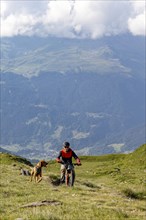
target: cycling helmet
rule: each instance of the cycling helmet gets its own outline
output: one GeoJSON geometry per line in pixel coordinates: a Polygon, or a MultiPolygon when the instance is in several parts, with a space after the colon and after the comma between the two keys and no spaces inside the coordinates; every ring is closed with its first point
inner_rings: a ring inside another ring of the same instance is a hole
{"type": "Polygon", "coordinates": [[[70,143],[68,142],[64,142],[63,145],[63,147],[69,147],[70,145],[70,143]]]}

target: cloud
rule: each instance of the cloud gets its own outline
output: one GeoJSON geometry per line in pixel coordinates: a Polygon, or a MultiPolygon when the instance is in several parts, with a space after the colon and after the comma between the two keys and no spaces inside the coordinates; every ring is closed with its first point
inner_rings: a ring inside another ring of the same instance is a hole
{"type": "Polygon", "coordinates": [[[23,35],[30,36],[34,35],[41,36],[54,36],[74,38],[74,37],[83,38],[90,38],[95,39],[104,36],[116,35],[128,32],[130,32],[134,35],[145,35],[145,0],[141,1],[130,1],[132,0],[119,1],[115,0],[111,1],[73,0],[69,0],[63,1],[59,0],[53,1],[45,0],[23,1],[24,0],[19,1],[13,0],[5,1],[1,0],[1,10],[0,14],[1,18],[1,37],[7,36],[9,37],[19,35],[23,35]]]}
{"type": "Polygon", "coordinates": [[[145,9],[146,5],[145,1],[137,1],[133,2],[133,15],[129,18],[128,23],[129,30],[130,30],[133,35],[146,35],[145,25],[146,27],[145,21],[146,17],[145,13],[145,9]]]}

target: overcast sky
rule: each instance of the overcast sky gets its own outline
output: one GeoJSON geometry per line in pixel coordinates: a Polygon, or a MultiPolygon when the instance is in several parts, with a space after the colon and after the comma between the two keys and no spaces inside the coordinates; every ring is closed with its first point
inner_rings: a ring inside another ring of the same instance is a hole
{"type": "Polygon", "coordinates": [[[129,32],[134,35],[138,35],[145,36],[145,12],[146,4],[145,0],[127,0],[123,1],[117,0],[109,1],[111,0],[101,0],[103,1],[95,0],[58,0],[54,1],[46,0],[24,0],[4,0],[6,1],[1,0],[1,8],[0,12],[1,20],[1,37],[9,36],[8,37],[19,35],[32,36],[32,35],[43,36],[54,36],[74,38],[75,37],[88,38],[95,39],[104,36],[117,35],[129,32]]]}

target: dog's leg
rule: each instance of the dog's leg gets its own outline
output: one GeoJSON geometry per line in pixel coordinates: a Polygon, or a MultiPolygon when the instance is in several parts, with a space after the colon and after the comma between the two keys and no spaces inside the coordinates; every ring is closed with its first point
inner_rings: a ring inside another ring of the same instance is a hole
{"type": "Polygon", "coordinates": [[[34,173],[32,170],[31,175],[30,181],[32,181],[34,173]]]}
{"type": "Polygon", "coordinates": [[[38,176],[36,175],[34,177],[36,183],[38,179],[38,176]]]}
{"type": "Polygon", "coordinates": [[[42,179],[41,174],[38,174],[37,179],[37,183],[39,183],[42,179]]]}
{"type": "Polygon", "coordinates": [[[42,177],[40,177],[37,182],[38,184],[42,179],[42,177]]]}

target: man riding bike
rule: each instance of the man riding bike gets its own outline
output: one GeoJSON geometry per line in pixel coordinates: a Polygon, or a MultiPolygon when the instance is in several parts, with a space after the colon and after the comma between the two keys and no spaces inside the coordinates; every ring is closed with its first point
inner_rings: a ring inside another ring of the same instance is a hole
{"type": "Polygon", "coordinates": [[[72,167],[73,170],[74,168],[72,162],[72,158],[73,156],[76,161],[78,165],[81,165],[80,159],[79,158],[75,153],[70,147],[70,143],[68,142],[64,142],[63,144],[63,148],[59,153],[58,157],[56,159],[58,163],[61,163],[61,183],[64,183],[65,181],[65,180],[66,164],[70,164],[72,167]]]}

